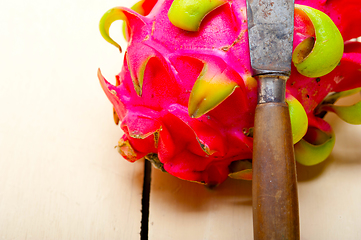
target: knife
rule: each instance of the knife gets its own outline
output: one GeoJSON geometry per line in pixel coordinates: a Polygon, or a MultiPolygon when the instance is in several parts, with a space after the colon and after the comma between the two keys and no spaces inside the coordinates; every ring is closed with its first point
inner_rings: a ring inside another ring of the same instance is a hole
{"type": "Polygon", "coordinates": [[[294,23],[294,0],[247,0],[247,13],[250,55],[253,74],[258,80],[258,102],[255,113],[253,157],[252,193],[254,240],[264,239],[290,239],[299,239],[299,216],[296,171],[291,126],[288,106],[285,102],[285,93],[286,83],[291,71],[294,23]]]}

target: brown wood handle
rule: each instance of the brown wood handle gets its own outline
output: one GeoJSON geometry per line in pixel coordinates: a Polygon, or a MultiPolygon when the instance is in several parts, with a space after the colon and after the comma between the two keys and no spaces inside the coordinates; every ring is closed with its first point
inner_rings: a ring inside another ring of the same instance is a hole
{"type": "Polygon", "coordinates": [[[253,165],[252,195],[253,199],[253,213],[254,235],[254,240],[279,240],[283,239],[292,240],[299,240],[299,219],[298,200],[296,172],[293,145],[289,111],[286,103],[263,103],[256,107],[254,134],[253,165]]]}

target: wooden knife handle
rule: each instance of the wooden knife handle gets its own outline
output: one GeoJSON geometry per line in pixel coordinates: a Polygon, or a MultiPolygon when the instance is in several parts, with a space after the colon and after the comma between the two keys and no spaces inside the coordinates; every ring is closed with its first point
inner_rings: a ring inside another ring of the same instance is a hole
{"type": "Polygon", "coordinates": [[[299,240],[299,218],[298,201],[297,184],[295,163],[291,127],[288,106],[286,103],[272,103],[259,104],[256,108],[254,134],[253,165],[252,193],[253,201],[253,213],[254,235],[254,240],[279,240],[283,239],[292,240],[299,240]]]}

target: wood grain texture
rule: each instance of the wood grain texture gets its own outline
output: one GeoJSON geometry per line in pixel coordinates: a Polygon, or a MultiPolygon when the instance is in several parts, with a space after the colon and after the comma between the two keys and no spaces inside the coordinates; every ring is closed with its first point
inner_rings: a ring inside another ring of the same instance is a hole
{"type": "MultiPolygon", "coordinates": [[[[229,179],[214,190],[209,190],[199,185],[181,180],[154,169],[152,173],[152,179],[150,209],[150,240],[184,239],[195,240],[216,240],[220,239],[229,240],[236,239],[253,240],[251,191],[251,182],[239,181],[229,179]]],[[[330,157],[324,162],[312,167],[307,167],[297,164],[298,187],[300,210],[300,224],[301,240],[317,240],[321,239],[334,240],[352,240],[361,238],[361,137],[361,127],[344,123],[333,114],[325,116],[336,132],[336,145],[330,157]]],[[[349,104],[356,101],[360,98],[356,96],[351,99],[345,100],[343,104],[349,104]]]]}
{"type": "Polygon", "coordinates": [[[115,126],[112,118],[112,107],[101,88],[96,75],[97,68],[101,67],[105,75],[111,82],[115,82],[114,75],[119,72],[122,58],[118,50],[103,40],[98,30],[98,23],[101,15],[111,7],[119,5],[119,1],[73,1],[67,0],[59,2],[39,0],[30,2],[21,0],[2,4],[0,11],[0,53],[0,70],[1,74],[0,91],[0,239],[127,239],[134,240],[139,239],[141,212],[141,199],[143,179],[143,162],[132,164],[125,161],[114,148],[122,134],[119,127],[115,126]]]}
{"type": "MultiPolygon", "coordinates": [[[[109,81],[113,81],[113,77],[120,69],[123,57],[116,49],[101,38],[97,28],[99,19],[104,12],[115,6],[133,6],[129,1],[93,1],[75,0],[53,1],[37,0],[31,1],[19,0],[5,2],[0,9],[0,111],[0,239],[65,239],[115,239],[128,240],[139,239],[143,162],[131,164],[122,159],[113,148],[121,135],[120,130],[113,123],[111,105],[100,88],[96,75],[98,66],[109,81]]],[[[150,240],[237,239],[251,240],[252,236],[251,182],[229,180],[214,190],[208,190],[202,186],[177,179],[167,174],[153,169],[150,209],[150,240]]],[[[336,133],[336,145],[333,153],[325,163],[312,167],[303,167],[297,164],[299,181],[301,240],[348,240],[361,239],[361,147],[361,127],[343,123],[331,115],[330,121],[336,133]]],[[[117,39],[121,39],[121,23],[115,23],[111,30],[117,39]]]]}
{"type": "Polygon", "coordinates": [[[259,240],[265,239],[270,240],[276,240],[287,239],[300,240],[299,227],[299,214],[296,170],[295,163],[295,158],[292,139],[292,132],[288,105],[284,103],[269,102],[257,105],[255,112],[255,119],[253,140],[252,183],[253,217],[254,239],[259,240]]]}
{"type": "Polygon", "coordinates": [[[153,170],[150,201],[149,240],[163,240],[170,239],[174,240],[223,239],[246,239],[244,237],[253,235],[252,220],[251,182],[245,181],[238,181],[229,179],[217,188],[212,190],[208,189],[201,185],[177,179],[169,174],[161,172],[157,170],[153,170]]]}

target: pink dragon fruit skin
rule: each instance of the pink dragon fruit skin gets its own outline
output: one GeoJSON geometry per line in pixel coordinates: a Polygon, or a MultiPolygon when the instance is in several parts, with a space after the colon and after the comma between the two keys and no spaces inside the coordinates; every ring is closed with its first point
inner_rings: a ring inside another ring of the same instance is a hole
{"type": "MultiPolygon", "coordinates": [[[[254,112],[257,100],[257,82],[252,76],[249,56],[245,0],[237,0],[226,2],[208,13],[202,21],[199,30],[195,32],[186,31],[173,25],[167,15],[173,0],[145,0],[138,7],[141,14],[126,8],[116,8],[126,22],[128,46],[124,56],[124,64],[115,86],[106,81],[99,71],[98,76],[104,91],[113,105],[117,115],[121,121],[121,127],[124,133],[118,144],[118,149],[124,158],[132,162],[144,157],[152,161],[163,170],[181,179],[212,185],[221,183],[229,176],[231,167],[238,163],[250,163],[252,156],[252,135],[249,133],[253,126],[254,112]]],[[[316,108],[330,92],[338,92],[361,87],[360,75],[361,53],[361,43],[345,41],[345,52],[339,65],[330,73],[319,78],[309,78],[300,74],[294,66],[287,84],[287,94],[292,95],[301,103],[307,114],[309,128],[315,128],[327,133],[333,132],[330,125],[314,112],[316,108]]],[[[299,4],[310,6],[328,14],[338,27],[344,39],[348,40],[361,35],[360,15],[361,1],[323,0],[295,0],[299,4]]],[[[307,37],[313,36],[312,24],[301,15],[295,14],[294,48],[307,37]]],[[[251,176],[246,174],[244,178],[248,180],[251,176]]]]}

